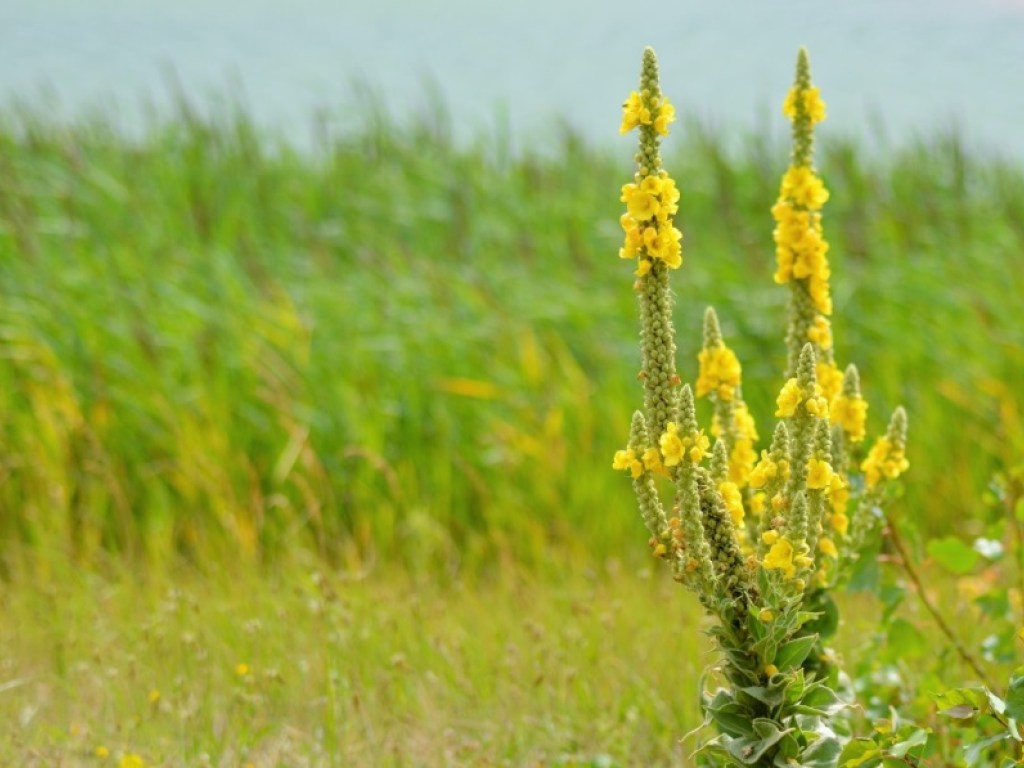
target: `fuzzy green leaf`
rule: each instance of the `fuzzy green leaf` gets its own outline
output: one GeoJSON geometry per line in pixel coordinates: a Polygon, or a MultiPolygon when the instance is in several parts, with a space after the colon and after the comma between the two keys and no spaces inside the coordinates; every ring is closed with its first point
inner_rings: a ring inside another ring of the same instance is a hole
{"type": "Polygon", "coordinates": [[[839,768],[871,768],[880,764],[882,752],[879,746],[872,739],[862,738],[851,740],[844,748],[839,758],[839,768]]]}
{"type": "Polygon", "coordinates": [[[1011,678],[1005,702],[1005,711],[1008,716],[1018,721],[1024,721],[1024,668],[1018,668],[1011,678]]]}
{"type": "Polygon", "coordinates": [[[803,663],[819,638],[816,634],[798,638],[780,647],[776,655],[774,662],[779,669],[783,670],[799,666],[803,663]]]}

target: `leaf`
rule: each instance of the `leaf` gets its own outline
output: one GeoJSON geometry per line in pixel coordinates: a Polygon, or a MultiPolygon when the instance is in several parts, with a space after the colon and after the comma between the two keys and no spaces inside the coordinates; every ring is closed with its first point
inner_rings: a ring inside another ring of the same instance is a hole
{"type": "Polygon", "coordinates": [[[706,706],[707,714],[722,733],[732,736],[749,736],[753,734],[753,730],[748,712],[737,703],[729,699],[727,694],[719,693],[712,702],[706,706]]]}
{"type": "Polygon", "coordinates": [[[966,704],[960,704],[938,712],[939,715],[949,717],[958,720],[965,720],[973,717],[978,711],[973,705],[966,704]]]}
{"type": "Polygon", "coordinates": [[[858,738],[849,742],[842,751],[839,760],[839,768],[869,768],[876,765],[880,762],[881,750],[875,742],[866,738],[858,738]]]}
{"type": "Polygon", "coordinates": [[[978,553],[959,539],[953,536],[948,536],[943,538],[930,541],[927,546],[927,553],[949,571],[957,575],[964,575],[972,570],[980,557],[978,553]]]}
{"type": "Polygon", "coordinates": [[[1013,719],[1020,721],[1024,720],[1024,674],[1021,674],[1022,670],[1018,669],[1011,678],[1005,702],[1006,710],[1006,714],[1013,719]]]}
{"type": "Polygon", "coordinates": [[[816,634],[798,638],[787,643],[779,648],[774,662],[778,668],[782,670],[801,665],[805,660],[818,639],[816,634]]]}
{"type": "MultiPolygon", "coordinates": [[[[914,747],[924,747],[928,743],[929,731],[922,729],[916,729],[910,737],[893,745],[888,752],[889,756],[901,758],[906,757],[914,747]]],[[[914,757],[921,757],[917,753],[914,757]]]]}
{"type": "Polygon", "coordinates": [[[807,768],[834,768],[842,750],[842,746],[837,738],[830,736],[817,739],[801,756],[801,765],[807,768]]]}

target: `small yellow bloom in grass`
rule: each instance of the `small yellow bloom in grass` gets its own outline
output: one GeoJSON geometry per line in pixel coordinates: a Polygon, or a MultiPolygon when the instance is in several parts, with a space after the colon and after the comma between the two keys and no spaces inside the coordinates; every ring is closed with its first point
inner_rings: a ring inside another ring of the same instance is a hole
{"type": "Polygon", "coordinates": [[[94,753],[95,757],[102,759],[109,757],[110,753],[109,749],[105,746],[101,745],[95,748],[94,753]]]}
{"type": "Polygon", "coordinates": [[[156,689],[151,689],[148,695],[148,699],[151,704],[155,704],[160,700],[161,696],[160,691],[156,689]]]}
{"type": "Polygon", "coordinates": [[[779,673],[778,667],[773,664],[767,664],[765,667],[765,673],[769,678],[779,673]]]}
{"type": "Polygon", "coordinates": [[[642,475],[644,470],[644,465],[636,456],[635,452],[630,448],[626,448],[628,449],[616,451],[613,460],[613,469],[618,470],[626,470],[630,471],[633,478],[636,479],[642,475]]]}
{"type": "Polygon", "coordinates": [[[818,543],[818,548],[821,553],[834,559],[838,559],[839,555],[836,545],[831,539],[826,537],[827,538],[821,538],[818,543]]]}
{"type": "Polygon", "coordinates": [[[246,677],[250,672],[250,668],[248,664],[244,663],[240,663],[236,665],[235,670],[236,675],[240,677],[246,677]]]}
{"type": "Polygon", "coordinates": [[[799,386],[796,378],[790,378],[783,387],[777,399],[777,410],[775,414],[776,417],[792,417],[795,413],[797,408],[804,398],[804,394],[799,386]]]}
{"type": "Polygon", "coordinates": [[[140,755],[133,753],[127,753],[121,757],[118,763],[118,768],[145,768],[146,765],[144,760],[140,755]]]}
{"type": "Polygon", "coordinates": [[[849,435],[852,442],[860,442],[864,440],[866,432],[866,412],[869,404],[861,397],[848,397],[840,394],[833,402],[831,410],[831,422],[840,425],[849,435]]]}
{"type": "Polygon", "coordinates": [[[729,481],[725,481],[719,485],[719,491],[725,504],[734,525],[738,527],[742,525],[745,517],[743,502],[741,493],[736,483],[729,481]]]}
{"type": "Polygon", "coordinates": [[[833,470],[830,464],[826,461],[812,457],[808,462],[807,484],[807,488],[813,490],[820,490],[831,487],[833,470]]]}
{"type": "Polygon", "coordinates": [[[764,568],[782,570],[787,579],[793,577],[796,572],[796,567],[794,563],[794,547],[785,537],[779,537],[774,540],[764,558],[763,563],[764,568]]]}

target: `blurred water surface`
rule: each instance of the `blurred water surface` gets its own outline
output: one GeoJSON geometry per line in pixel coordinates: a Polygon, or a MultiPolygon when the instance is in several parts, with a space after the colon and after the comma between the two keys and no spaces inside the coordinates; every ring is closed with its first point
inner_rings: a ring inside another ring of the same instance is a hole
{"type": "Polygon", "coordinates": [[[1024,0],[859,0],[855,2],[733,0],[717,3],[687,0],[641,5],[610,0],[524,0],[504,4],[449,0],[291,0],[89,0],[3,0],[0,4],[0,103],[46,101],[65,118],[100,105],[130,129],[140,125],[146,103],[163,109],[172,102],[172,81],[203,105],[229,98],[243,102],[260,122],[301,143],[309,139],[312,113],[324,109],[340,123],[359,123],[367,104],[352,83],[365,83],[398,115],[423,108],[432,91],[449,109],[456,132],[465,138],[500,124],[518,144],[538,135],[551,120],[562,117],[593,141],[614,141],[620,102],[636,81],[640,50],[648,43],[658,50],[666,89],[679,106],[715,126],[782,130],[776,110],[789,82],[796,47],[806,45],[829,104],[832,130],[856,133],[876,147],[956,127],[975,147],[1024,158],[1024,100],[1019,97],[1024,66],[1024,0]]]}

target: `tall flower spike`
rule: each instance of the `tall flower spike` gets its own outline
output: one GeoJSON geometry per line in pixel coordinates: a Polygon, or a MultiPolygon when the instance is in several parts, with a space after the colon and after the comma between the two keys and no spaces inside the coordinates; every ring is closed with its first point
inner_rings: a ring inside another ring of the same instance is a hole
{"type": "Polygon", "coordinates": [[[790,476],[786,494],[792,499],[806,488],[808,465],[812,449],[816,419],[822,415],[822,407],[827,417],[827,404],[823,404],[816,378],[816,366],[815,353],[812,345],[809,343],[804,346],[799,359],[796,378],[787,383],[787,387],[795,386],[797,393],[794,397],[796,405],[791,414],[790,431],[790,476]]]}
{"type": "Polygon", "coordinates": [[[744,564],[744,558],[740,550],[731,516],[728,511],[722,498],[715,488],[712,480],[705,470],[698,468],[696,477],[700,498],[700,506],[704,522],[705,530],[715,574],[719,587],[719,596],[724,599],[734,599],[741,598],[749,580],[744,564]]]}
{"type": "Polygon", "coordinates": [[[783,177],[778,200],[772,210],[776,225],[774,232],[777,262],[776,283],[790,283],[789,325],[787,336],[789,376],[794,376],[801,348],[808,342],[814,343],[820,361],[825,364],[832,363],[832,337],[828,316],[833,311],[829,285],[830,270],[826,256],[828,247],[823,235],[820,210],[828,198],[828,193],[813,167],[813,126],[825,118],[825,106],[817,89],[811,85],[809,62],[805,50],[801,49],[798,56],[795,82],[785,100],[784,113],[792,120],[793,132],[791,163],[783,177]]]}
{"type": "Polygon", "coordinates": [[[841,427],[848,438],[851,442],[860,442],[864,440],[866,432],[866,415],[869,404],[862,398],[858,372],[855,365],[851,364],[847,368],[844,375],[841,393],[832,402],[830,416],[833,423],[841,427]]]}
{"type": "Polygon", "coordinates": [[[631,455],[631,461],[641,464],[638,472],[633,464],[633,487],[643,522],[653,537],[659,537],[668,525],[655,483],[653,472],[646,469],[641,460],[650,442],[642,413],[638,411],[633,414],[628,451],[631,455]]]}
{"type": "Polygon", "coordinates": [[[648,428],[656,435],[660,435],[675,417],[677,376],[675,361],[676,350],[672,320],[672,299],[669,287],[669,270],[678,268],[682,263],[681,233],[674,225],[674,216],[678,210],[679,193],[674,182],[662,168],[659,150],[660,136],[668,134],[668,125],[674,118],[674,109],[660,91],[657,61],[652,48],[646,48],[644,52],[639,91],[631,93],[624,106],[622,132],[639,128],[639,145],[636,155],[637,169],[633,182],[623,185],[621,199],[627,207],[620,220],[625,233],[625,240],[619,254],[621,258],[638,259],[636,289],[639,296],[641,327],[642,375],[645,391],[645,412],[648,428]]]}
{"type": "MultiPolygon", "coordinates": [[[[699,594],[709,595],[714,593],[716,578],[712,568],[712,556],[704,526],[704,519],[697,482],[697,466],[695,462],[684,460],[672,467],[672,476],[676,491],[676,511],[680,519],[680,527],[683,546],[677,564],[676,579],[696,589],[699,594]]],[[[677,431],[685,437],[699,435],[693,394],[688,384],[680,390],[679,425],[677,431]]]]}

